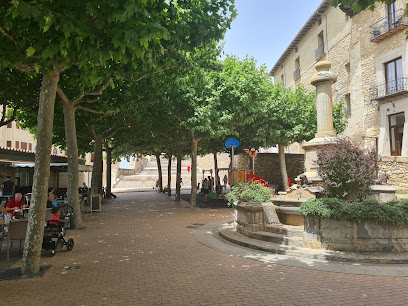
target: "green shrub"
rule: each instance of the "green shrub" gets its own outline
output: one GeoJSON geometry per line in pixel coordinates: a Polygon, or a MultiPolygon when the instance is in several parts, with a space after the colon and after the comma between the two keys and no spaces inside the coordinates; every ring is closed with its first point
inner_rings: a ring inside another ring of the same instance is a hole
{"type": "Polygon", "coordinates": [[[325,146],[325,147],[317,152],[317,158],[316,163],[318,167],[318,173],[325,183],[327,192],[329,197],[343,199],[349,201],[362,201],[368,195],[375,176],[375,153],[365,151],[361,149],[347,138],[338,138],[335,144],[325,146]]]}
{"type": "Polygon", "coordinates": [[[303,216],[318,216],[329,219],[351,221],[349,222],[359,223],[364,221],[368,221],[376,223],[391,223],[397,226],[403,227],[408,225],[408,200],[392,201],[385,203],[380,203],[374,200],[367,200],[359,202],[350,202],[335,198],[322,198],[320,199],[310,200],[304,203],[300,207],[300,211],[303,216]]]}
{"type": "Polygon", "coordinates": [[[273,189],[266,187],[261,184],[254,182],[248,183],[239,183],[234,185],[231,189],[226,196],[229,204],[233,204],[238,201],[245,202],[270,202],[274,194],[273,189]]]}

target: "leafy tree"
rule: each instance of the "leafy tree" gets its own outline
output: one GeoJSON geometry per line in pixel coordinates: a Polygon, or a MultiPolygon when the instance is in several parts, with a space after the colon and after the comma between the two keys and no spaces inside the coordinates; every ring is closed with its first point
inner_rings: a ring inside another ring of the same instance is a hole
{"type": "MultiPolygon", "coordinates": [[[[263,128],[263,133],[259,135],[265,138],[267,145],[273,145],[278,144],[278,148],[282,178],[283,190],[288,189],[288,179],[286,167],[284,148],[292,143],[307,141],[313,139],[317,128],[317,117],[315,99],[315,94],[306,92],[303,86],[299,86],[294,90],[285,87],[280,83],[273,85],[271,94],[264,107],[264,112],[261,120],[263,128]]],[[[334,106],[334,120],[336,132],[340,132],[345,129],[344,109],[341,103],[334,106]]]]}
{"type": "Polygon", "coordinates": [[[341,6],[345,11],[349,11],[353,13],[357,13],[369,7],[372,11],[375,7],[375,3],[378,2],[390,4],[396,1],[394,0],[330,0],[331,4],[336,7],[341,6]]]}
{"type": "Polygon", "coordinates": [[[14,69],[3,69],[0,73],[0,98],[1,110],[0,127],[8,124],[15,120],[18,111],[22,106],[37,105],[38,103],[38,89],[41,84],[39,79],[34,76],[28,76],[27,74],[14,69]]]}
{"type": "Polygon", "coordinates": [[[37,134],[38,138],[36,155],[32,205],[24,250],[23,265],[23,273],[36,273],[39,269],[39,262],[42,238],[42,222],[44,218],[47,184],[48,180],[54,107],[56,94],[61,73],[75,66],[89,76],[84,82],[97,87],[99,80],[92,71],[99,66],[109,68],[115,64],[131,66],[136,69],[140,66],[154,66],[155,58],[166,52],[172,52],[186,47],[195,48],[213,39],[221,38],[235,13],[231,1],[216,2],[203,0],[175,2],[163,1],[144,1],[130,0],[125,2],[115,1],[56,1],[50,0],[34,1],[9,1],[0,3],[0,41],[1,45],[0,60],[0,67],[14,68],[27,72],[42,73],[42,86],[40,91],[37,134]]]}

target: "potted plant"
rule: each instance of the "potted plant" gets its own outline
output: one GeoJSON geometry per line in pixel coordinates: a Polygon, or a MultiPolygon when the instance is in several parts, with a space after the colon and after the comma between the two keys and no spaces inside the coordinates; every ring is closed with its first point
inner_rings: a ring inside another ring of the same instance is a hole
{"type": "Polygon", "coordinates": [[[273,204],[271,201],[274,196],[274,190],[256,182],[251,182],[249,183],[239,183],[234,185],[226,196],[229,204],[233,206],[235,215],[234,218],[235,229],[239,232],[245,235],[251,236],[253,232],[263,230],[264,225],[280,223],[273,204]]]}

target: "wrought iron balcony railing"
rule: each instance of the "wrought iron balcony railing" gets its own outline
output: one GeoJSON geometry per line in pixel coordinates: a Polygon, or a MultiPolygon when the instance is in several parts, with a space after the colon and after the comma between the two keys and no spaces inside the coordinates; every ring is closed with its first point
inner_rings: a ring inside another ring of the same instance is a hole
{"type": "Polygon", "coordinates": [[[298,69],[295,69],[294,74],[294,80],[297,80],[300,76],[300,68],[296,68],[298,69]]]}
{"type": "Polygon", "coordinates": [[[324,49],[324,44],[321,44],[315,51],[315,60],[317,61],[325,54],[324,49]]]}
{"type": "Polygon", "coordinates": [[[404,16],[405,11],[404,9],[400,9],[387,16],[382,18],[369,27],[373,30],[369,31],[372,35],[370,39],[371,42],[379,42],[407,28],[408,26],[408,18],[404,16]]]}
{"type": "Polygon", "coordinates": [[[371,100],[379,100],[388,98],[393,96],[400,95],[408,93],[408,76],[403,75],[396,78],[388,80],[389,81],[379,83],[375,85],[370,88],[370,96],[371,100]]]}

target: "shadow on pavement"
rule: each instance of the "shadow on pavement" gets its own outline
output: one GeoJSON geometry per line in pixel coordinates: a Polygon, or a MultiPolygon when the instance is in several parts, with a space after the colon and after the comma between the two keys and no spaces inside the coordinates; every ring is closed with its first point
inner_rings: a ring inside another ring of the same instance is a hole
{"type": "MultiPolygon", "coordinates": [[[[217,209],[224,208],[229,208],[227,204],[227,201],[223,199],[210,200],[204,201],[204,197],[200,196],[197,196],[196,201],[198,209],[199,208],[217,209]]],[[[181,199],[187,202],[190,202],[190,198],[191,194],[181,194],[181,199]]]]}

